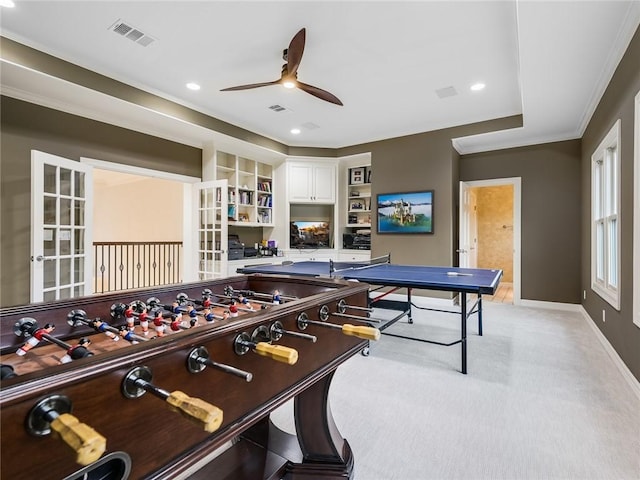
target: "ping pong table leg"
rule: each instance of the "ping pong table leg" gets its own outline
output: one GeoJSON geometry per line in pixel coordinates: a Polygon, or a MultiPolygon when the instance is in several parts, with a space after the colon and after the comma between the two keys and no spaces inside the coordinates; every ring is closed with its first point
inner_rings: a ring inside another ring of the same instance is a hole
{"type": "Polygon", "coordinates": [[[478,294],[478,302],[477,306],[478,312],[478,328],[479,336],[483,336],[482,325],[482,298],[481,294],[478,294]]]}
{"type": "Polygon", "coordinates": [[[412,313],[412,305],[411,294],[412,288],[408,287],[407,288],[407,310],[408,322],[409,324],[413,324],[412,313]]]}
{"type": "Polygon", "coordinates": [[[467,299],[466,292],[461,292],[461,358],[461,366],[463,374],[467,374],[467,355],[466,348],[467,326],[467,299]]]}

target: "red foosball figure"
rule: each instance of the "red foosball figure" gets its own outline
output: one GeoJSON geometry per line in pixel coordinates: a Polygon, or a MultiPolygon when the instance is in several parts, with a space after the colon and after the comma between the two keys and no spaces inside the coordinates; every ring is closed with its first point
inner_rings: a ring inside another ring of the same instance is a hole
{"type": "Polygon", "coordinates": [[[135,317],[133,309],[129,307],[125,310],[124,314],[128,328],[131,332],[135,330],[135,317]]]}
{"type": "Polygon", "coordinates": [[[237,317],[238,315],[238,309],[236,305],[230,305],[228,311],[229,309],[229,315],[232,317],[237,317]]]}
{"type": "Polygon", "coordinates": [[[164,325],[162,310],[158,308],[153,319],[154,327],[157,336],[160,337],[164,336],[165,330],[165,323],[164,325]]]}
{"type": "Polygon", "coordinates": [[[143,312],[139,314],[139,323],[142,330],[142,334],[145,336],[148,336],[149,326],[149,322],[148,318],[149,316],[147,312],[143,312]]]}
{"type": "Polygon", "coordinates": [[[44,334],[49,334],[55,330],[55,324],[47,323],[41,328],[36,329],[32,334],[32,335],[15,353],[20,356],[24,356],[28,351],[37,345],[41,342],[44,334]]]}
{"type": "Polygon", "coordinates": [[[63,364],[68,363],[74,360],[94,355],[89,351],[88,347],[91,343],[91,339],[84,337],[79,340],[77,344],[68,349],[66,355],[60,359],[60,363],[63,364]]]}
{"type": "Polygon", "coordinates": [[[181,329],[182,319],[182,315],[178,315],[174,314],[172,316],[172,320],[170,324],[170,327],[172,331],[180,331],[181,329]]]}

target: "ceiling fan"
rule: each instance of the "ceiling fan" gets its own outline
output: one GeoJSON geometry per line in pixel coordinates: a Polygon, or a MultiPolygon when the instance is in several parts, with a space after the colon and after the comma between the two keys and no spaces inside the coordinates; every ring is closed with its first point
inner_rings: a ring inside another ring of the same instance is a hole
{"type": "Polygon", "coordinates": [[[258,83],[244,85],[226,88],[220,91],[232,91],[250,89],[271,85],[280,84],[287,88],[297,88],[325,101],[342,106],[343,104],[338,98],[329,92],[314,86],[306,84],[297,80],[297,72],[304,50],[306,34],[306,29],[302,28],[292,39],[287,50],[283,50],[283,59],[287,62],[282,67],[281,78],[275,81],[258,83]]]}

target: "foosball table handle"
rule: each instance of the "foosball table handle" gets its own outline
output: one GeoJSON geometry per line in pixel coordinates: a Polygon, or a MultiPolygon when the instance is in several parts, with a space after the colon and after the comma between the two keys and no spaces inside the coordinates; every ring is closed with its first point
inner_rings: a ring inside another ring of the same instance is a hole
{"type": "Polygon", "coordinates": [[[342,331],[345,335],[354,336],[359,338],[377,341],[380,337],[380,330],[376,328],[372,327],[362,326],[356,326],[349,324],[344,324],[342,327],[342,331]]]}
{"type": "Polygon", "coordinates": [[[181,413],[185,417],[199,425],[207,432],[211,433],[217,430],[223,422],[223,411],[219,408],[203,400],[197,398],[191,397],[180,391],[175,391],[170,393],[166,400],[168,404],[181,413]]]}
{"type": "Polygon", "coordinates": [[[54,419],[50,425],[52,430],[58,433],[61,439],[77,453],[76,462],[81,465],[88,465],[98,460],[102,455],[106,449],[106,439],[91,427],[81,422],[75,417],[68,413],[63,413],[54,419]]]}
{"type": "Polygon", "coordinates": [[[255,352],[263,356],[269,357],[276,361],[290,365],[294,365],[298,359],[298,351],[292,348],[279,345],[275,345],[265,342],[258,342],[255,348],[255,352]]]}

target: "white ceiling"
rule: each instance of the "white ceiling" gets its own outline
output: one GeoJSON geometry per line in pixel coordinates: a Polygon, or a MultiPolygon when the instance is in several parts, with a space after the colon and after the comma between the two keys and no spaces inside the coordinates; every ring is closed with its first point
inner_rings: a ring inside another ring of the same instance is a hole
{"type": "MultiPolygon", "coordinates": [[[[290,146],[340,147],[520,114],[524,115],[522,128],[456,139],[453,143],[461,154],[580,137],[640,21],[640,1],[387,1],[67,1],[16,1],[15,9],[1,8],[0,27],[3,36],[290,146]],[[222,88],[279,79],[283,52],[298,29],[306,27],[306,46],[298,74],[299,80],[327,90],[341,99],[345,106],[332,105],[301,91],[274,86],[223,93],[222,88]],[[108,29],[120,19],[155,39],[146,48],[108,29]],[[436,90],[452,86],[458,94],[440,99],[436,90]],[[483,81],[486,90],[471,93],[470,84],[483,81]],[[184,88],[190,80],[203,86],[197,93],[184,88]],[[268,108],[275,103],[288,109],[277,114],[268,108]],[[296,137],[289,132],[292,127],[301,127],[302,133],[296,137]]],[[[5,63],[0,73],[3,93],[201,147],[211,131],[159,116],[125,102],[5,63]]]]}

